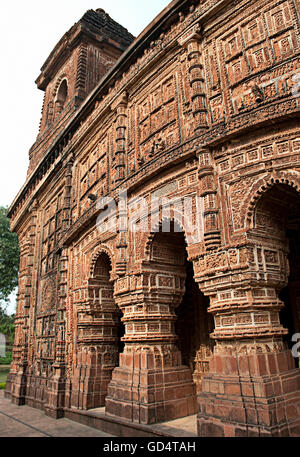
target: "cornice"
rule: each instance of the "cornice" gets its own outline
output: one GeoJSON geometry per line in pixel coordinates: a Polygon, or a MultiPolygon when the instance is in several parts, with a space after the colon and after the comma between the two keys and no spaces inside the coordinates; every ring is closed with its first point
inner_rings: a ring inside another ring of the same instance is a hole
{"type": "MultiPolygon", "coordinates": [[[[58,137],[45,154],[44,159],[36,167],[29,176],[12,203],[8,211],[9,218],[18,204],[20,204],[25,194],[42,173],[48,162],[52,165],[57,155],[57,150],[61,149],[62,143],[64,143],[66,137],[72,137],[75,132],[86,117],[91,113],[95,106],[95,104],[107,94],[109,89],[137,59],[142,53],[144,49],[161,30],[163,26],[169,27],[171,22],[177,20],[179,11],[186,5],[190,5],[190,0],[173,0],[146,28],[133,42],[116,63],[106,74],[97,86],[87,98],[66,126],[62,133],[58,137]]],[[[66,35],[73,33],[77,26],[75,24],[66,35]]],[[[64,36],[57,46],[61,46],[64,36]]]]}
{"type": "MultiPolygon", "coordinates": [[[[178,38],[188,31],[196,24],[204,21],[209,17],[215,15],[219,9],[228,4],[228,0],[208,0],[201,5],[200,14],[189,14],[185,20],[185,27],[183,32],[172,35],[172,39],[161,45],[157,45],[155,51],[150,51],[144,54],[144,49],[151,49],[151,42],[161,36],[162,31],[170,30],[171,24],[178,23],[182,8],[191,6],[190,0],[173,0],[170,5],[165,8],[137,38],[124,53],[117,62],[104,77],[67,124],[64,130],[53,143],[46,153],[44,158],[28,178],[12,204],[8,213],[10,217],[25,197],[26,192],[42,178],[58,157],[64,155],[75,133],[74,143],[82,140],[103,114],[104,110],[125,90],[130,86],[137,76],[142,74],[145,67],[171,49],[174,42],[178,43],[178,38]],[[83,122],[90,116],[88,124],[83,122]]],[[[248,129],[262,127],[269,119],[273,121],[286,118],[286,116],[299,116],[300,107],[293,105],[293,100],[288,95],[282,100],[263,103],[259,107],[247,112],[230,117],[227,121],[211,126],[201,137],[201,144],[216,145],[248,129]]],[[[128,186],[132,180],[139,180],[150,171],[154,161],[151,161],[120,184],[128,186]]],[[[18,220],[22,215],[23,211],[19,209],[18,220]]],[[[36,192],[34,188],[32,199],[36,192]]],[[[169,155],[168,150],[164,154],[169,155]]]]}

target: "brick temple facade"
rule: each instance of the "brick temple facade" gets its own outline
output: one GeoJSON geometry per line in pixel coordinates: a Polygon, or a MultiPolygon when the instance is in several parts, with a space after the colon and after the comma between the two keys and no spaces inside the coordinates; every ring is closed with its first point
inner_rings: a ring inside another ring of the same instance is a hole
{"type": "Polygon", "coordinates": [[[30,163],[26,181],[9,210],[12,229],[18,234],[21,254],[13,361],[5,395],[18,405],[29,404],[58,419],[70,412],[105,407],[106,416],[138,424],[154,424],[197,413],[198,436],[300,436],[300,373],[295,334],[300,333],[300,44],[300,0],[174,0],[136,39],[101,9],[89,11],[64,35],[46,61],[37,80],[37,87],[45,92],[39,135],[29,153],[30,163]]]}

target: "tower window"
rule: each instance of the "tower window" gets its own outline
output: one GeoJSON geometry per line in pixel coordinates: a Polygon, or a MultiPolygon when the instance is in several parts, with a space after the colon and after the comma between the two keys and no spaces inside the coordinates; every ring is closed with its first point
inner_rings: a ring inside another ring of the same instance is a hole
{"type": "Polygon", "coordinates": [[[67,98],[68,92],[68,87],[66,79],[64,79],[61,83],[58,90],[56,100],[56,115],[60,114],[63,109],[64,106],[67,98]]]}

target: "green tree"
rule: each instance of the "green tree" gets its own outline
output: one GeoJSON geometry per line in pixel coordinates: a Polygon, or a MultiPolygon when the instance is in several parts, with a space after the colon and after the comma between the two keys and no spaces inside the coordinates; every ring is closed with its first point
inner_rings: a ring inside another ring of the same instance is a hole
{"type": "Polygon", "coordinates": [[[14,330],[14,315],[8,316],[4,310],[0,308],[0,332],[9,337],[10,343],[11,344],[13,344],[14,330]]]}
{"type": "Polygon", "coordinates": [[[3,365],[7,365],[11,364],[12,360],[12,348],[14,340],[15,329],[14,322],[14,315],[10,316],[6,314],[5,310],[3,310],[0,306],[0,333],[4,334],[7,339],[8,346],[6,348],[6,352],[5,357],[0,357],[0,366],[3,365]]]}
{"type": "Polygon", "coordinates": [[[7,303],[8,298],[12,291],[17,287],[18,281],[19,255],[19,249],[17,235],[10,231],[9,220],[7,216],[7,208],[0,206],[0,299],[4,304],[7,303]]]}

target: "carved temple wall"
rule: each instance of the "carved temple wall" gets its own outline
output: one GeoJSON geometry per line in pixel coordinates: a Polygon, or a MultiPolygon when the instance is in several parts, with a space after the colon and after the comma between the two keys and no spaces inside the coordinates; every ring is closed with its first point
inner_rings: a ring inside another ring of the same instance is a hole
{"type": "MultiPolygon", "coordinates": [[[[300,147],[298,71],[300,66],[299,5],[297,1],[175,1],[165,9],[148,30],[131,45],[112,70],[108,72],[54,142],[40,151],[26,182],[10,209],[11,226],[19,235],[21,258],[14,358],[6,392],[15,402],[42,408],[50,415],[61,418],[70,408],[84,410],[105,406],[107,414],[137,423],[148,424],[197,414],[199,436],[300,436],[300,380],[299,363],[291,353],[291,336],[300,331],[300,285],[298,279],[300,251],[300,147]],[[100,200],[111,196],[118,204],[125,189],[129,206],[119,204],[117,231],[98,222],[106,211],[100,200]],[[167,213],[160,206],[150,215],[150,203],[155,198],[173,200],[167,213]],[[181,204],[188,200],[190,219],[185,221],[181,204]],[[163,226],[169,222],[171,233],[164,233],[163,226]]],[[[52,85],[59,82],[60,72],[52,85]]]]}

